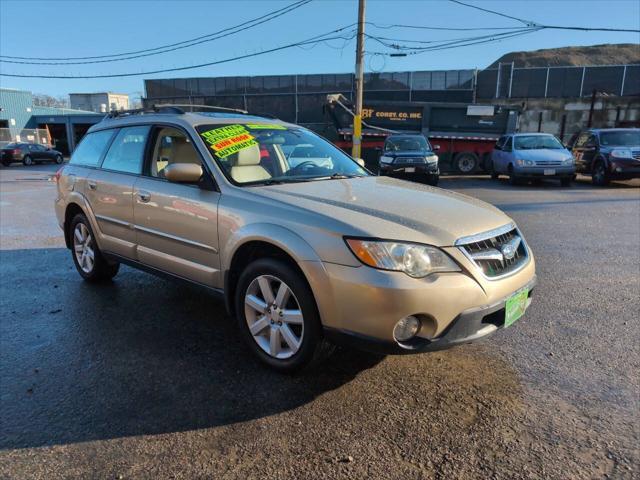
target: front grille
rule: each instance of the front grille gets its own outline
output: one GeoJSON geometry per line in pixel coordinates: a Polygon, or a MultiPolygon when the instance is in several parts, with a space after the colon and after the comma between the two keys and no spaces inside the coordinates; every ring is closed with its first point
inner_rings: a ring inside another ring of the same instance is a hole
{"type": "Polygon", "coordinates": [[[421,164],[425,163],[423,157],[397,157],[394,161],[395,164],[421,164]]]}
{"type": "Polygon", "coordinates": [[[551,160],[537,160],[536,163],[537,166],[561,166],[562,162],[561,161],[551,160]]]}
{"type": "Polygon", "coordinates": [[[632,158],[638,160],[640,160],[640,150],[634,150],[630,153],[632,153],[632,158]]]}
{"type": "Polygon", "coordinates": [[[491,232],[487,232],[486,236],[481,234],[472,237],[468,237],[468,242],[463,239],[455,243],[477,267],[481,269],[485,276],[490,278],[502,276],[519,270],[525,263],[528,257],[527,249],[524,240],[519,232],[512,224],[508,226],[491,232]],[[505,246],[510,242],[513,244],[518,243],[511,258],[505,257],[504,253],[508,250],[505,246]],[[517,238],[520,238],[519,244],[517,238]]]}

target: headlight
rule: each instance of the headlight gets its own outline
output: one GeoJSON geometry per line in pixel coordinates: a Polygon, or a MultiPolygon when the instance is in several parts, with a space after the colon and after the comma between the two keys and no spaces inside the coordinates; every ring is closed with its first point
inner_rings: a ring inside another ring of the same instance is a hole
{"type": "Polygon", "coordinates": [[[615,149],[611,151],[610,155],[615,158],[632,158],[632,154],[630,149],[615,149]]]}
{"type": "Polygon", "coordinates": [[[427,163],[434,163],[438,161],[438,156],[436,155],[429,155],[431,156],[426,156],[425,159],[427,163]]]}
{"type": "Polygon", "coordinates": [[[384,270],[401,271],[414,278],[420,278],[436,272],[451,272],[460,271],[460,267],[443,251],[435,247],[420,244],[386,241],[355,239],[345,239],[350,249],[361,262],[371,267],[384,270]]]}
{"type": "Polygon", "coordinates": [[[535,161],[531,160],[516,159],[516,165],[519,166],[534,166],[536,165],[535,161]]]}
{"type": "Polygon", "coordinates": [[[384,163],[389,164],[393,162],[393,157],[383,156],[381,156],[380,159],[380,163],[384,163]]]}
{"type": "Polygon", "coordinates": [[[568,157],[563,160],[563,164],[566,165],[571,165],[575,162],[574,161],[573,157],[568,157]]]}

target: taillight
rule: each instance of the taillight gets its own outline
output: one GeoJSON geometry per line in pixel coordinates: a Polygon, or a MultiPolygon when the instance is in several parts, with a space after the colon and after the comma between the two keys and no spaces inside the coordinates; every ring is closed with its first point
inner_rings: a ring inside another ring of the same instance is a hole
{"type": "Polygon", "coordinates": [[[53,181],[58,182],[61,176],[64,169],[64,166],[57,170],[53,177],[53,181]]]}
{"type": "Polygon", "coordinates": [[[22,152],[18,149],[9,150],[11,151],[9,152],[13,155],[18,155],[22,152]]]}

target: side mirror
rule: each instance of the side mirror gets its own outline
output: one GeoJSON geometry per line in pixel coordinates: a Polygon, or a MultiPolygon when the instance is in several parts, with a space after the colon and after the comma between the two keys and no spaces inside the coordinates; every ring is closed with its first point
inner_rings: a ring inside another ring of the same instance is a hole
{"type": "Polygon", "coordinates": [[[193,163],[178,163],[167,165],[163,171],[165,178],[171,182],[180,183],[195,183],[199,181],[203,175],[203,170],[201,166],[193,163]]]}
{"type": "Polygon", "coordinates": [[[357,164],[364,168],[365,168],[365,161],[361,158],[356,158],[355,160],[357,164]]]}
{"type": "Polygon", "coordinates": [[[439,151],[441,148],[441,146],[437,144],[432,146],[434,152],[435,151],[439,151]]]}

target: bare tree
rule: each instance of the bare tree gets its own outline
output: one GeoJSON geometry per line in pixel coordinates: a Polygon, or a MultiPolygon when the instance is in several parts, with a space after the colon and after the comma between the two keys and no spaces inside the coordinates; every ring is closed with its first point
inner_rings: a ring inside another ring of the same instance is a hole
{"type": "Polygon", "coordinates": [[[63,96],[58,96],[56,97],[45,94],[34,93],[32,96],[34,106],[41,106],[63,108],[69,108],[69,102],[67,97],[63,96]]]}

